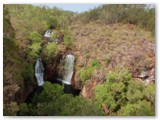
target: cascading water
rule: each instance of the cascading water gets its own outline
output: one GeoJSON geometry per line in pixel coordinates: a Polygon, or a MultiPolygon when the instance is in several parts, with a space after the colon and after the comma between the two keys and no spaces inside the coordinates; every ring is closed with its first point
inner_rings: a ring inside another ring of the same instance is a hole
{"type": "Polygon", "coordinates": [[[72,54],[68,54],[67,56],[66,54],[65,62],[64,71],[63,80],[61,79],[56,79],[66,84],[71,85],[71,82],[74,70],[74,59],[75,59],[73,55],[72,54]]]}
{"type": "Polygon", "coordinates": [[[72,93],[74,96],[79,95],[80,91],[81,90],[75,89],[73,88],[72,83],[72,79],[74,71],[74,59],[75,61],[74,55],[70,54],[66,55],[64,62],[65,65],[63,67],[65,68],[63,70],[65,71],[61,73],[63,73],[61,78],[63,79],[56,78],[58,79],[55,80],[59,81],[58,84],[60,81],[60,85],[62,83],[64,83],[64,93],[70,93],[68,94],[72,93]]]}
{"type": "Polygon", "coordinates": [[[74,56],[70,54],[69,53],[66,57],[65,62],[65,73],[63,77],[63,82],[67,84],[71,84],[71,82],[74,70],[74,56]]]}
{"type": "Polygon", "coordinates": [[[44,69],[41,58],[38,58],[35,66],[35,75],[37,80],[38,86],[43,86],[44,82],[43,75],[44,77],[44,69]]]}
{"type": "MultiPolygon", "coordinates": [[[[60,78],[56,78],[53,83],[53,81],[51,81],[53,85],[54,83],[62,85],[63,82],[64,88],[64,93],[73,94],[74,96],[79,95],[80,91],[81,90],[75,89],[73,88],[71,82],[74,71],[74,61],[75,59],[73,55],[69,54],[65,56],[64,63],[66,65],[62,67],[64,67],[64,71],[61,77],[60,78]]],[[[36,92],[36,94],[40,94],[42,92],[44,83],[44,77],[43,79],[44,73],[44,69],[41,58],[38,58],[35,66],[35,74],[37,81],[38,87],[36,87],[33,91],[28,97],[26,100],[27,103],[33,102],[32,101],[35,94],[36,92]]]]}
{"type": "Polygon", "coordinates": [[[44,37],[51,37],[52,33],[53,34],[52,30],[47,30],[44,35],[44,37]]]}

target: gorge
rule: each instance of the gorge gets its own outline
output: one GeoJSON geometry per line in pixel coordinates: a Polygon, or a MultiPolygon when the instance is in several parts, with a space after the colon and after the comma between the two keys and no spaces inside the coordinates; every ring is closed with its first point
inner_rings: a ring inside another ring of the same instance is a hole
{"type": "Polygon", "coordinates": [[[76,13],[55,8],[51,8],[29,5],[4,5],[4,12],[3,16],[4,20],[3,43],[3,94],[4,116],[10,116],[17,115],[24,116],[72,116],[100,116],[104,115],[113,116],[144,116],[154,116],[155,114],[155,59],[155,25],[154,21],[155,17],[155,8],[148,7],[148,5],[120,5],[103,5],[98,8],[82,13],[76,13]]]}

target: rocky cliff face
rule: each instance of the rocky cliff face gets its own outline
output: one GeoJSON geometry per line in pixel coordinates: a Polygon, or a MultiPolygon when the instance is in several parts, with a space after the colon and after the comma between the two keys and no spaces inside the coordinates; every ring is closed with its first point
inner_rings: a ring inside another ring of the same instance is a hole
{"type": "Polygon", "coordinates": [[[23,56],[25,53],[22,54],[21,51],[15,42],[15,31],[10,21],[10,17],[8,13],[7,8],[4,8],[4,23],[3,45],[3,88],[3,96],[4,114],[6,112],[12,115],[15,115],[18,110],[18,108],[17,104],[25,101],[26,97],[31,93],[33,89],[36,84],[34,80],[34,70],[33,65],[27,62],[27,61],[23,56]]]}
{"type": "Polygon", "coordinates": [[[70,31],[73,37],[73,52],[77,59],[75,65],[76,70],[75,77],[75,86],[82,89],[82,95],[87,98],[91,98],[93,89],[97,83],[96,80],[104,81],[107,73],[112,71],[118,67],[128,69],[132,74],[133,78],[138,78],[145,81],[146,84],[147,80],[149,82],[154,81],[154,77],[155,71],[154,73],[155,63],[155,49],[154,38],[149,31],[144,30],[134,25],[130,24],[114,24],[104,25],[99,21],[95,21],[97,22],[92,22],[85,25],[84,26],[81,22],[70,25],[70,31]],[[104,77],[98,77],[94,78],[95,75],[98,75],[97,71],[92,72],[90,77],[82,85],[78,84],[82,81],[80,73],[83,69],[91,65],[93,60],[97,60],[101,65],[99,74],[104,77]],[[147,72],[146,78],[140,76],[142,72],[147,72]]]}
{"type": "Polygon", "coordinates": [[[23,58],[18,51],[19,51],[18,47],[14,44],[13,40],[9,38],[4,38],[4,51],[8,51],[6,52],[4,52],[4,62],[3,66],[4,70],[3,78],[4,76],[3,84],[4,90],[3,88],[4,98],[4,103],[9,103],[12,101],[16,101],[19,103],[24,102],[26,98],[28,95],[33,89],[36,84],[36,83],[34,80],[34,69],[32,64],[26,62],[23,58]]]}

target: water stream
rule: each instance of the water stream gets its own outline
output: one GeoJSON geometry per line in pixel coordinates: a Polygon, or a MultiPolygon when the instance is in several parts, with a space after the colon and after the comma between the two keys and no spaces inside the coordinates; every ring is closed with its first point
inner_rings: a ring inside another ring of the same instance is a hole
{"type": "Polygon", "coordinates": [[[67,56],[66,54],[64,69],[64,74],[62,79],[58,78],[56,79],[59,81],[63,82],[64,84],[71,85],[72,82],[71,81],[73,76],[74,68],[74,59],[75,61],[74,55],[70,54],[68,54],[67,56]]]}
{"type": "MultiPolygon", "coordinates": [[[[75,95],[73,96],[79,95],[80,91],[81,90],[74,89],[72,86],[72,79],[74,71],[74,61],[75,59],[73,55],[69,54],[65,57],[64,73],[61,79],[59,78],[54,77],[52,81],[49,81],[53,84],[59,84],[64,86],[64,93],[67,93],[75,95]]],[[[35,93],[40,94],[42,92],[44,83],[45,83],[44,80],[44,69],[43,64],[41,58],[38,58],[36,62],[35,69],[35,74],[38,86],[34,88],[33,92],[27,97],[26,102],[30,103],[30,101],[31,103],[33,98],[35,94],[35,93]]]]}
{"type": "Polygon", "coordinates": [[[44,69],[41,58],[38,58],[35,66],[35,74],[37,81],[38,86],[43,86],[44,82],[44,77],[43,79],[44,75],[44,69]]]}

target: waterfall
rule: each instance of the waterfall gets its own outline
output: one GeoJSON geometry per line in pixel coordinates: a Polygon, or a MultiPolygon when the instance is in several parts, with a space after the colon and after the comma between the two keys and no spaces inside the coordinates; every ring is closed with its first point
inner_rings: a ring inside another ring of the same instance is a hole
{"type": "Polygon", "coordinates": [[[70,54],[68,54],[67,56],[66,54],[65,62],[64,71],[63,80],[61,79],[56,79],[60,81],[61,81],[66,84],[70,85],[71,83],[72,78],[74,70],[74,56],[70,54]]]}
{"type": "Polygon", "coordinates": [[[44,37],[51,37],[52,33],[53,34],[52,30],[47,30],[44,35],[44,37]]]}
{"type": "Polygon", "coordinates": [[[43,86],[44,82],[43,75],[44,77],[44,70],[41,58],[38,58],[35,66],[35,75],[37,80],[38,86],[43,86]]]}

